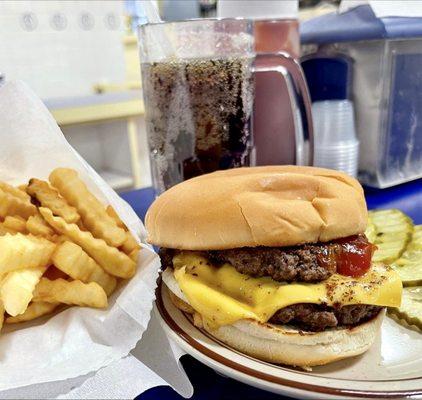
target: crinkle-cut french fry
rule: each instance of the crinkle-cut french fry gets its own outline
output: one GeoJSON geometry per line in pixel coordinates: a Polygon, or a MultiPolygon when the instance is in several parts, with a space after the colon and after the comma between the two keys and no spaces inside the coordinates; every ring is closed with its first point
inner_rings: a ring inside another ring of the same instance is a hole
{"type": "Polygon", "coordinates": [[[25,233],[26,231],[26,221],[24,218],[17,216],[6,216],[3,222],[3,226],[7,229],[10,229],[16,232],[25,233]]]}
{"type": "Polygon", "coordinates": [[[11,185],[4,182],[0,181],[0,189],[12,195],[13,196],[18,198],[27,203],[30,203],[30,198],[28,194],[24,191],[17,187],[15,187],[11,185]]]}
{"type": "Polygon", "coordinates": [[[57,245],[43,238],[18,233],[14,235],[8,234],[0,237],[0,274],[4,274],[8,272],[20,269],[45,267],[49,265],[51,258],[56,246],[57,245]]]}
{"type": "Polygon", "coordinates": [[[25,226],[22,230],[22,225],[21,220],[16,218],[22,218],[20,217],[15,217],[7,216],[3,222],[0,222],[0,236],[2,236],[8,233],[14,235],[17,233],[26,233],[26,222],[27,221],[23,220],[25,226]]]}
{"type": "Polygon", "coordinates": [[[84,225],[81,219],[76,223],[76,224],[82,232],[83,231],[88,231],[88,230],[84,225]]]}
{"type": "Polygon", "coordinates": [[[52,241],[57,244],[63,243],[67,241],[69,241],[71,240],[64,235],[58,234],[57,236],[57,234],[53,236],[51,240],[52,241]]]}
{"type": "Polygon", "coordinates": [[[36,236],[42,236],[47,238],[52,241],[55,233],[53,229],[49,226],[40,214],[35,214],[37,215],[30,216],[26,222],[26,228],[28,232],[36,236]]]}
{"type": "Polygon", "coordinates": [[[136,248],[130,252],[129,256],[136,264],[137,262],[140,249],[138,248],[136,248]]]}
{"type": "Polygon", "coordinates": [[[109,216],[113,218],[117,225],[118,226],[126,231],[126,238],[122,245],[121,244],[120,249],[128,255],[129,255],[136,249],[140,249],[139,245],[126,226],[120,218],[114,209],[110,204],[108,207],[107,205],[106,211],[109,216]]]}
{"type": "Polygon", "coordinates": [[[49,179],[52,185],[58,189],[60,194],[73,206],[78,210],[85,227],[91,231],[94,237],[105,240],[108,245],[119,247],[125,241],[126,235],[124,229],[118,227],[113,218],[108,215],[103,204],[89,191],[84,183],[78,176],[77,172],[71,169],[65,168],[57,168],[50,174],[49,179]]]}
{"type": "Polygon", "coordinates": [[[0,217],[5,218],[7,215],[20,216],[26,219],[30,216],[36,214],[36,207],[29,202],[27,202],[18,197],[14,196],[8,192],[6,192],[0,188],[0,217]]]}
{"type": "Polygon", "coordinates": [[[16,316],[25,312],[31,300],[34,289],[47,267],[39,267],[37,268],[27,268],[9,272],[4,279],[0,288],[0,298],[7,313],[12,316],[16,316]]]}
{"type": "Polygon", "coordinates": [[[38,201],[41,206],[49,208],[52,210],[53,214],[62,217],[67,223],[76,223],[80,218],[80,217],[75,207],[69,205],[65,199],[59,195],[59,193],[56,188],[51,187],[49,183],[32,177],[29,181],[27,189],[27,193],[38,201]]]}
{"type": "Polygon", "coordinates": [[[0,223],[0,236],[3,236],[9,233],[9,234],[14,235],[17,233],[17,232],[11,229],[7,228],[3,226],[3,223],[0,223]]]}
{"type": "Polygon", "coordinates": [[[53,216],[51,210],[41,207],[39,210],[46,221],[59,233],[67,236],[73,242],[80,246],[107,272],[112,275],[123,278],[129,278],[133,276],[135,272],[136,266],[135,262],[124,253],[113,247],[108,245],[104,240],[95,238],[90,232],[84,232],[80,230],[76,224],[67,224],[62,218],[53,216]]]}
{"type": "Polygon", "coordinates": [[[108,295],[114,291],[117,282],[116,278],[106,273],[81,247],[74,243],[70,242],[65,242],[58,246],[52,257],[52,260],[55,266],[75,280],[80,280],[85,283],[94,282],[98,283],[105,291],[108,295]]]}
{"type": "Polygon", "coordinates": [[[46,271],[42,276],[50,280],[53,280],[61,278],[64,279],[68,279],[68,275],[53,265],[50,265],[46,271]]]}
{"type": "Polygon", "coordinates": [[[26,191],[27,187],[27,184],[22,184],[16,187],[27,195],[26,191]]]}
{"type": "Polygon", "coordinates": [[[23,314],[18,315],[14,317],[7,317],[5,321],[6,324],[18,323],[33,320],[39,317],[52,313],[59,303],[36,302],[32,302],[27,308],[23,314]]]}
{"type": "Polygon", "coordinates": [[[128,230],[126,233],[126,239],[122,246],[121,245],[121,250],[125,253],[129,255],[133,250],[138,249],[139,251],[140,247],[140,246],[132,235],[128,230]]]}
{"type": "Polygon", "coordinates": [[[11,227],[10,220],[8,224],[3,223],[5,222],[0,222],[0,236],[2,236],[6,234],[6,233],[10,233],[10,234],[14,235],[21,232],[19,232],[11,227]],[[9,226],[6,226],[7,225],[9,226]]]}
{"type": "Polygon", "coordinates": [[[126,226],[120,218],[114,208],[110,205],[109,204],[106,208],[106,212],[115,222],[117,226],[126,230],[127,230],[127,228],[126,226]]]}
{"type": "Polygon", "coordinates": [[[70,281],[62,279],[50,280],[42,277],[34,291],[33,301],[42,301],[52,303],[60,303],[98,308],[104,308],[108,306],[107,296],[103,288],[95,282],[85,283],[78,280],[70,281]]]}

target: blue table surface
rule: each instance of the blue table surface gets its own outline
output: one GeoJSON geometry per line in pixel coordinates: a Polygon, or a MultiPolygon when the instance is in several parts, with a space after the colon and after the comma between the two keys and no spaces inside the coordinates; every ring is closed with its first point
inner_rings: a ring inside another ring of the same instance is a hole
{"type": "MultiPolygon", "coordinates": [[[[240,398],[244,400],[261,399],[265,400],[280,399],[281,397],[249,386],[217,374],[210,368],[202,364],[186,354],[181,360],[182,364],[194,387],[193,400],[229,399],[240,398]]],[[[375,209],[396,208],[404,212],[412,218],[415,224],[422,224],[422,179],[389,188],[383,189],[364,188],[368,209],[375,209]]],[[[154,192],[152,187],[121,193],[121,197],[128,202],[143,221],[147,210],[154,198],[154,192]]],[[[159,399],[184,399],[169,387],[158,387],[149,390],[136,398],[140,400],[159,399]]]]}

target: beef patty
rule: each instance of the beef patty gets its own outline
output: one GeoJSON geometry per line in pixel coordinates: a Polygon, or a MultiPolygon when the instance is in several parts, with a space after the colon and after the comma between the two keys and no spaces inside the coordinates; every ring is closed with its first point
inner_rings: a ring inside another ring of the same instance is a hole
{"type": "Polygon", "coordinates": [[[275,324],[290,324],[296,326],[305,331],[322,331],[327,328],[331,328],[339,326],[353,326],[368,321],[377,315],[383,307],[368,305],[349,305],[338,308],[317,304],[299,303],[280,309],[273,315],[269,322],[275,324]]]}
{"type": "Polygon", "coordinates": [[[207,255],[211,262],[218,263],[223,263],[227,262],[234,266],[238,272],[255,277],[269,276],[276,281],[292,282],[293,281],[316,282],[324,280],[330,277],[336,270],[336,262],[325,262],[323,261],[336,251],[338,245],[332,244],[320,244],[318,245],[308,245],[286,248],[268,247],[246,248],[233,249],[220,251],[209,251],[207,255]]]}
{"type": "MultiPolygon", "coordinates": [[[[324,244],[313,244],[287,248],[263,247],[208,251],[200,253],[217,265],[227,262],[234,266],[241,273],[257,277],[269,276],[278,281],[285,281],[290,282],[294,281],[317,282],[329,278],[336,270],[336,263],[330,262],[330,257],[336,252],[336,244],[332,243],[324,244]]],[[[269,322],[276,324],[291,324],[305,331],[320,331],[338,326],[353,326],[369,320],[378,314],[382,307],[367,305],[349,305],[341,307],[331,307],[319,304],[299,303],[280,309],[273,315],[269,322]]],[[[161,248],[159,253],[162,261],[163,268],[172,267],[172,259],[179,250],[165,248],[161,248]]]]}
{"type": "MultiPolygon", "coordinates": [[[[319,244],[310,244],[292,247],[248,247],[224,250],[217,250],[202,252],[203,255],[215,264],[230,263],[238,272],[255,277],[269,276],[276,281],[293,282],[291,281],[318,282],[327,279],[336,271],[336,264],[333,260],[333,256],[337,250],[338,245],[333,243],[321,243],[319,244]]],[[[172,266],[172,258],[179,251],[174,249],[161,248],[159,252],[163,267],[172,266]]]]}

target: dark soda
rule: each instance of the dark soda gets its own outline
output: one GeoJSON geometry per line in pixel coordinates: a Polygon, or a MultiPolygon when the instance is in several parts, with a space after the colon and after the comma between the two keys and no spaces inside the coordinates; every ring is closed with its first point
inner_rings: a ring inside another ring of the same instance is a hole
{"type": "Polygon", "coordinates": [[[154,184],[156,191],[161,192],[186,179],[217,170],[250,165],[253,146],[250,124],[253,102],[253,83],[251,69],[251,59],[246,57],[175,60],[142,64],[144,97],[146,98],[146,122],[154,184]]]}

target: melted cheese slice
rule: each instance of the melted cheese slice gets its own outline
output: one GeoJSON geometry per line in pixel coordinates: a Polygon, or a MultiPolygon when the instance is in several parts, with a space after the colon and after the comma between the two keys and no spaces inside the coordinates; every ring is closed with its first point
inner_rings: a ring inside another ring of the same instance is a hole
{"type": "Polygon", "coordinates": [[[291,283],[277,282],[269,277],[255,278],[237,272],[235,268],[228,263],[218,267],[212,265],[204,258],[195,253],[184,252],[173,258],[174,273],[176,281],[192,307],[201,315],[209,326],[214,328],[248,318],[263,322],[267,322],[277,310],[293,304],[304,303],[335,305],[363,304],[393,307],[399,307],[401,300],[402,284],[398,274],[388,267],[381,265],[373,265],[369,271],[362,277],[356,278],[335,274],[325,281],[317,283],[291,283]]]}

